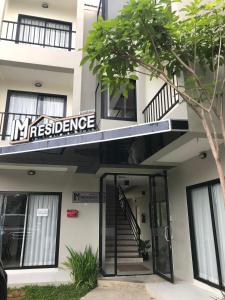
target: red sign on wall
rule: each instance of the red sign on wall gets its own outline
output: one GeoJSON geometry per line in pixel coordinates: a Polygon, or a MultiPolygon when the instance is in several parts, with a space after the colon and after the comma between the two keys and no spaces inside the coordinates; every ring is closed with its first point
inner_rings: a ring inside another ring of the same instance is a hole
{"type": "Polygon", "coordinates": [[[74,218],[78,217],[79,213],[79,211],[74,209],[70,209],[72,210],[67,210],[67,217],[70,218],[74,218]]]}

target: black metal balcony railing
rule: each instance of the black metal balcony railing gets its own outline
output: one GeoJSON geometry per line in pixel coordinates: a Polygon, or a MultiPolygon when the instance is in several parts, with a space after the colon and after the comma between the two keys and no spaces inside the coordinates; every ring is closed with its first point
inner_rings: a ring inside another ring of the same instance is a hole
{"type": "Polygon", "coordinates": [[[0,137],[3,139],[7,138],[11,136],[11,129],[13,120],[19,120],[23,121],[28,117],[33,121],[39,117],[39,115],[35,115],[27,114],[16,113],[0,112],[0,137]]]}
{"type": "Polygon", "coordinates": [[[158,121],[160,120],[170,111],[171,111],[174,106],[180,102],[180,97],[176,90],[170,86],[166,83],[165,83],[149,103],[143,111],[145,123],[158,121]]]}
{"type": "Polygon", "coordinates": [[[28,24],[19,23],[11,21],[3,21],[2,26],[2,30],[0,39],[3,40],[10,41],[18,43],[23,43],[42,46],[45,47],[50,47],[66,49],[71,50],[75,50],[75,36],[76,32],[69,30],[56,28],[52,28],[38,25],[28,24]]]}

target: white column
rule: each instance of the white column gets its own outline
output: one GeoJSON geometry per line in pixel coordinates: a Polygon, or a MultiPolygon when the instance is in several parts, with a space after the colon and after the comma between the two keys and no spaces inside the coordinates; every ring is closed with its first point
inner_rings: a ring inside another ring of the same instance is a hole
{"type": "Polygon", "coordinates": [[[82,68],[80,65],[80,63],[82,59],[82,51],[77,51],[83,47],[84,35],[84,0],[77,0],[77,8],[76,29],[76,42],[75,49],[76,47],[75,54],[74,77],[73,92],[73,104],[72,111],[73,109],[73,114],[79,114],[80,112],[81,102],[82,82],[82,68]]]}
{"type": "Polygon", "coordinates": [[[4,15],[6,6],[7,0],[0,0],[0,32],[1,34],[2,22],[4,19],[4,15]]]}

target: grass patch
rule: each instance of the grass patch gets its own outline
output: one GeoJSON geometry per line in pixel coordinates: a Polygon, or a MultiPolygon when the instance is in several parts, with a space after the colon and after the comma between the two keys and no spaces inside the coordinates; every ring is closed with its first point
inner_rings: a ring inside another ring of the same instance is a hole
{"type": "Polygon", "coordinates": [[[80,300],[80,298],[87,294],[91,289],[86,285],[81,286],[77,287],[73,284],[69,285],[51,286],[27,286],[23,288],[15,290],[11,289],[10,288],[8,293],[10,300],[14,298],[17,300],[17,299],[26,300],[68,300],[66,299],[75,300],[80,300]]]}

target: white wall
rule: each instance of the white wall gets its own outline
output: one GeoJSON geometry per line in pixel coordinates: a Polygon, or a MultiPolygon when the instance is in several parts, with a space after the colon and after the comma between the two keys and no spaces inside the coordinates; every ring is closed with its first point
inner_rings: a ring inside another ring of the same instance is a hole
{"type": "Polygon", "coordinates": [[[46,18],[63,21],[70,22],[73,24],[73,30],[76,30],[76,13],[75,9],[76,9],[75,3],[76,1],[74,0],[74,9],[69,9],[65,6],[64,8],[62,4],[61,7],[55,6],[50,4],[48,9],[45,9],[41,7],[41,1],[33,1],[19,0],[21,1],[13,0],[8,0],[8,6],[5,12],[4,16],[4,20],[17,22],[18,16],[18,14],[21,14],[33,16],[46,18]]]}
{"type": "MultiPolygon", "coordinates": [[[[1,41],[0,46],[0,60],[14,62],[27,63],[37,65],[43,65],[51,67],[55,67],[69,69],[72,71],[74,67],[75,55],[74,51],[69,51],[65,49],[61,49],[46,47],[37,46],[26,44],[16,44],[12,42],[8,41],[1,41]]],[[[9,0],[4,16],[4,20],[17,22],[18,14],[24,14],[34,16],[47,18],[69,22],[71,22],[74,30],[76,30],[76,16],[77,16],[75,8],[76,8],[74,3],[74,9],[68,9],[61,7],[62,8],[55,7],[50,5],[48,9],[43,9],[41,6],[41,2],[21,1],[9,0]]],[[[73,34],[73,40],[72,44],[75,45],[76,36],[73,34]]],[[[6,31],[8,29],[4,24],[2,29],[6,31]]],[[[9,28],[10,33],[10,27],[9,28]]]]}
{"type": "Polygon", "coordinates": [[[126,0],[113,0],[115,1],[113,1],[109,0],[105,2],[108,2],[108,6],[107,10],[108,12],[108,16],[106,17],[110,18],[114,18],[123,7],[127,2],[128,4],[128,1],[126,0]]]}
{"type": "Polygon", "coordinates": [[[6,0],[1,0],[0,5],[0,31],[1,33],[2,20],[4,19],[4,15],[6,7],[6,0]]]}
{"type": "Polygon", "coordinates": [[[57,85],[53,85],[50,83],[44,84],[43,87],[39,88],[35,87],[32,82],[28,82],[8,80],[2,80],[4,81],[0,81],[0,112],[4,112],[5,111],[7,95],[8,90],[25,91],[29,92],[46,93],[64,95],[68,96],[67,97],[67,110],[66,112],[67,116],[71,115],[72,113],[72,87],[71,89],[67,86],[68,87],[57,85]]]}
{"type": "MultiPolygon", "coordinates": [[[[85,64],[82,69],[82,84],[81,105],[81,111],[92,110],[96,109],[95,108],[95,92],[97,85],[96,80],[96,76],[92,75],[92,74],[89,70],[89,64],[85,64]]],[[[85,9],[84,14],[84,40],[85,40],[87,36],[89,31],[92,27],[93,22],[96,22],[97,18],[97,13],[96,9],[85,9]]]]}
{"type": "MultiPolygon", "coordinates": [[[[172,223],[171,221],[173,240],[173,256],[175,277],[192,281],[193,279],[193,274],[191,250],[189,228],[187,205],[186,188],[188,186],[204,182],[218,178],[214,162],[209,152],[206,159],[202,160],[197,157],[184,163],[180,166],[168,172],[168,182],[169,192],[170,208],[172,223]]],[[[223,152],[223,164],[225,167],[225,162],[224,149],[223,152]]]]}
{"type": "Polygon", "coordinates": [[[101,119],[100,123],[98,124],[100,129],[103,130],[113,129],[118,128],[127,127],[131,126],[136,125],[136,122],[127,121],[115,120],[105,119],[101,119]]]}
{"type": "MultiPolygon", "coordinates": [[[[97,192],[99,189],[98,179],[93,175],[78,175],[73,173],[57,172],[43,172],[39,171],[35,176],[28,176],[26,171],[4,170],[0,170],[0,191],[8,191],[55,192],[62,192],[62,203],[61,218],[60,235],[59,258],[59,266],[62,266],[62,264],[66,259],[67,254],[66,245],[70,246],[76,250],[83,251],[86,245],[91,245],[96,252],[99,246],[99,204],[72,204],[72,191],[84,191],[97,192]],[[79,209],[79,217],[70,219],[66,215],[67,209],[79,209]]],[[[35,278],[41,282],[48,280],[51,273],[47,273],[45,278],[45,271],[41,273],[35,270],[30,274],[30,278],[26,278],[27,282],[32,282],[35,278]]],[[[10,283],[22,283],[24,279],[20,278],[23,271],[12,272],[12,278],[9,278],[10,283]]],[[[57,281],[59,274],[54,270],[52,270],[52,274],[54,274],[52,282],[57,281]]],[[[60,278],[63,280],[63,274],[60,278]]]]}

